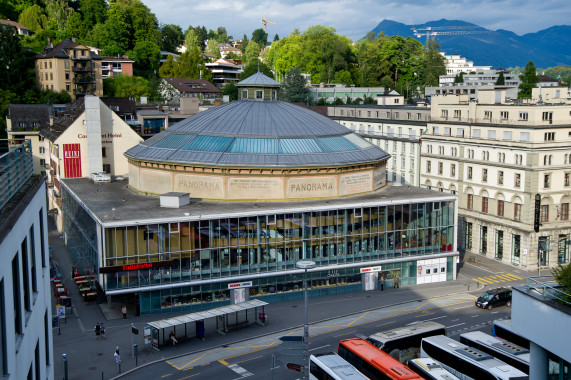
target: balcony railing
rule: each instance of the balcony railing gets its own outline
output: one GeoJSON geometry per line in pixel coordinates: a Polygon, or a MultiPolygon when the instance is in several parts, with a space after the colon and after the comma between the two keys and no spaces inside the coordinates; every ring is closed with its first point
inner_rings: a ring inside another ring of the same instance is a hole
{"type": "MultiPolygon", "coordinates": [[[[30,140],[24,140],[21,144],[15,145],[9,144],[8,151],[0,156],[0,212],[11,199],[17,193],[33,174],[33,159],[30,140]]],[[[12,140],[1,140],[1,141],[10,143],[12,140]]]]}
{"type": "Polygon", "coordinates": [[[79,65],[74,65],[73,67],[73,71],[76,72],[93,72],[94,70],[91,66],[79,65]]]}
{"type": "Polygon", "coordinates": [[[95,83],[95,79],[91,77],[87,77],[89,78],[74,78],[73,83],[78,84],[88,84],[95,83]]]}
{"type": "Polygon", "coordinates": [[[545,298],[555,300],[560,303],[571,307],[571,294],[566,292],[562,290],[558,283],[551,277],[537,276],[535,277],[529,277],[527,281],[527,289],[535,292],[541,294],[545,298]]]}

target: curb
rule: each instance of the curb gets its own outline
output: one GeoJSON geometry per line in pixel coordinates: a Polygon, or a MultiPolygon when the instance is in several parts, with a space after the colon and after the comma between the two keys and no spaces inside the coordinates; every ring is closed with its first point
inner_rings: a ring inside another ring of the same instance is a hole
{"type": "MultiPolygon", "coordinates": [[[[127,375],[135,372],[145,367],[163,362],[185,356],[200,353],[208,350],[212,350],[239,343],[260,338],[266,337],[270,335],[295,329],[299,329],[304,327],[304,324],[296,326],[292,326],[267,333],[241,339],[228,343],[212,347],[185,353],[174,355],[167,358],[163,358],[147,363],[141,365],[124,372],[110,379],[111,380],[119,379],[127,375]]],[[[309,323],[310,326],[316,324],[329,321],[340,318],[344,318],[366,312],[400,305],[412,302],[416,302],[432,298],[443,298],[443,297],[456,294],[467,293],[467,291],[448,293],[444,295],[435,297],[427,297],[414,299],[383,306],[382,308],[377,307],[361,310],[357,312],[350,313],[333,317],[327,318],[309,323]]]]}

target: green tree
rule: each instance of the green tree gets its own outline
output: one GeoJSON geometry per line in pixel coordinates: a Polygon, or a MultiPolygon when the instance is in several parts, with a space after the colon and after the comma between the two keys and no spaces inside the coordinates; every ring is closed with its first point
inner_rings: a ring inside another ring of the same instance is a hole
{"type": "Polygon", "coordinates": [[[567,294],[560,294],[561,299],[567,303],[571,303],[571,264],[564,265],[558,264],[558,266],[552,269],[552,273],[561,288],[562,291],[567,294]]]}
{"type": "Polygon", "coordinates": [[[0,28],[0,84],[1,88],[11,91],[17,94],[22,94],[28,89],[34,87],[35,81],[35,65],[33,53],[24,50],[20,43],[20,37],[12,32],[12,28],[0,28]]]}
{"type": "Polygon", "coordinates": [[[520,77],[519,93],[518,98],[530,98],[532,94],[532,88],[534,88],[539,81],[539,77],[538,77],[534,63],[530,60],[526,65],[520,77]]]}
{"type": "Polygon", "coordinates": [[[229,81],[231,82],[227,82],[221,90],[222,94],[224,95],[228,95],[229,97],[229,101],[233,101],[238,100],[238,89],[234,81],[229,81]]]}
{"type": "Polygon", "coordinates": [[[245,52],[243,55],[244,62],[246,66],[251,65],[256,65],[259,60],[260,48],[258,44],[253,40],[249,42],[245,52]]]}
{"type": "Polygon", "coordinates": [[[7,1],[4,1],[0,2],[0,19],[13,20],[18,19],[18,13],[13,4],[7,1]]]}
{"type": "Polygon", "coordinates": [[[18,20],[19,23],[27,27],[35,33],[42,29],[46,28],[48,22],[47,17],[40,6],[35,4],[26,9],[19,15],[18,20]]]}
{"type": "Polygon", "coordinates": [[[274,42],[278,41],[279,39],[279,35],[277,34],[275,34],[273,41],[274,42]]]}
{"type": "Polygon", "coordinates": [[[217,38],[216,38],[219,42],[220,43],[227,43],[229,42],[229,38],[227,34],[226,28],[221,26],[217,28],[217,38]]]}
{"type": "Polygon", "coordinates": [[[228,54],[227,52],[226,58],[229,59],[233,59],[240,60],[241,58],[242,57],[233,52],[229,52],[228,54]]]}
{"type": "Polygon", "coordinates": [[[243,80],[247,78],[252,75],[256,74],[258,71],[273,79],[275,77],[274,76],[270,68],[264,63],[260,61],[253,61],[246,65],[246,66],[243,72],[241,73],[240,80],[243,80]]]}
{"type": "Polygon", "coordinates": [[[264,47],[267,45],[267,40],[268,36],[267,32],[265,32],[263,28],[258,28],[252,33],[252,37],[251,41],[256,42],[259,46],[264,47]]]}
{"type": "Polygon", "coordinates": [[[454,83],[456,84],[457,83],[464,83],[463,72],[461,72],[455,75],[454,83]]]}
{"type": "Polygon", "coordinates": [[[240,46],[240,50],[241,50],[243,54],[245,53],[247,46],[249,42],[248,43],[248,38],[246,34],[244,34],[243,37],[242,42],[240,46]]]}
{"type": "Polygon", "coordinates": [[[202,50],[202,47],[203,41],[200,41],[197,33],[195,29],[191,27],[189,27],[186,32],[184,38],[184,42],[186,46],[187,50],[191,50],[195,46],[202,50]]]}
{"type": "Polygon", "coordinates": [[[135,70],[137,70],[139,74],[146,77],[151,76],[156,73],[159,67],[159,62],[161,58],[160,48],[155,43],[148,41],[139,41],[131,52],[128,53],[129,57],[135,61],[135,70]]]}
{"type": "MultiPolygon", "coordinates": [[[[64,90],[58,92],[47,89],[43,90],[34,91],[37,97],[34,103],[39,104],[47,104],[48,102],[52,104],[67,104],[72,102],[72,99],[68,92],[64,90]]],[[[33,103],[28,101],[27,103],[33,103]]]]}
{"type": "Polygon", "coordinates": [[[161,66],[159,70],[159,73],[160,77],[171,78],[169,77],[174,77],[175,69],[175,65],[177,65],[172,55],[168,55],[166,60],[161,66]]]}
{"type": "Polygon", "coordinates": [[[57,24],[58,30],[62,30],[65,28],[68,19],[74,11],[68,4],[68,0],[46,0],[46,12],[49,17],[55,20],[57,24]]]}
{"type": "Polygon", "coordinates": [[[304,77],[303,77],[299,68],[291,68],[286,74],[284,84],[280,90],[280,99],[284,101],[291,102],[301,102],[308,105],[311,101],[311,94],[309,89],[306,85],[306,81],[304,77]]]}
{"type": "Polygon", "coordinates": [[[149,96],[150,94],[148,87],[148,80],[142,77],[123,75],[117,75],[104,80],[104,96],[115,97],[127,97],[132,95],[139,101],[141,96],[149,96]]]}
{"type": "Polygon", "coordinates": [[[9,105],[12,104],[19,103],[19,98],[17,94],[11,91],[0,88],[0,139],[7,139],[6,120],[6,116],[8,115],[9,105]]]}
{"type": "Polygon", "coordinates": [[[108,6],[106,0],[79,0],[79,10],[86,25],[86,26],[90,28],[97,24],[104,24],[107,18],[108,6]]]}
{"type": "Polygon", "coordinates": [[[364,104],[367,105],[376,105],[377,103],[374,98],[369,96],[365,96],[364,100],[364,104]]]}
{"type": "Polygon", "coordinates": [[[185,41],[185,37],[180,26],[172,24],[165,24],[160,29],[160,49],[164,51],[171,52],[176,52],[179,46],[181,46],[185,41]]]}
{"type": "Polygon", "coordinates": [[[381,79],[380,84],[380,86],[385,88],[385,90],[390,90],[395,89],[395,83],[392,78],[388,75],[386,75],[381,79]]]}
{"type": "Polygon", "coordinates": [[[505,79],[503,71],[500,71],[499,75],[495,83],[495,85],[505,85],[505,79]]]}
{"type": "Polygon", "coordinates": [[[219,45],[218,41],[215,39],[209,39],[207,42],[206,52],[212,54],[217,58],[220,58],[221,56],[219,45]]]}
{"type": "Polygon", "coordinates": [[[73,12],[71,16],[68,18],[67,23],[65,29],[67,37],[76,37],[80,39],[84,39],[88,34],[88,29],[86,24],[81,18],[81,14],[77,12],[73,12]]]}

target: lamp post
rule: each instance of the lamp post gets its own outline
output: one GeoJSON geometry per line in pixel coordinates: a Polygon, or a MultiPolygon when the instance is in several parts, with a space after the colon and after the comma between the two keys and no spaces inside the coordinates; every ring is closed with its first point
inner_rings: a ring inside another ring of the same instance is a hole
{"type": "Polygon", "coordinates": [[[305,270],[303,283],[304,287],[304,313],[305,311],[304,323],[304,379],[307,380],[309,379],[309,363],[308,340],[309,336],[308,315],[308,303],[307,270],[311,269],[316,267],[316,263],[312,261],[296,261],[296,268],[305,270]]]}

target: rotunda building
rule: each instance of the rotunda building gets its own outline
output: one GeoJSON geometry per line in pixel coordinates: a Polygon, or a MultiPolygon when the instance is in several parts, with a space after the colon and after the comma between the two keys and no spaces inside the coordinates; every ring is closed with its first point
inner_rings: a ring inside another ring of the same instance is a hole
{"type": "Polygon", "coordinates": [[[178,123],[126,152],[129,162],[129,185],[133,191],[150,195],[158,195],[170,192],[189,193],[190,198],[225,201],[245,201],[256,200],[273,201],[335,198],[375,191],[386,184],[386,164],[389,154],[337,123],[308,109],[278,100],[279,83],[259,72],[237,84],[240,99],[195,115],[178,123]]]}

